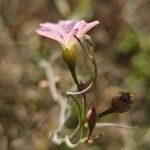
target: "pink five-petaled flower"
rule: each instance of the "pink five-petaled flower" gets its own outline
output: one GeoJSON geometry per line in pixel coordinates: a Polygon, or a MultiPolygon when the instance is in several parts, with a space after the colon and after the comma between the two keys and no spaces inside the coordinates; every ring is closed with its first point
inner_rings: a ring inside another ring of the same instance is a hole
{"type": "Polygon", "coordinates": [[[83,20],[81,21],[75,21],[68,20],[64,21],[60,21],[57,23],[46,23],[40,24],[40,28],[36,30],[37,33],[43,36],[50,38],[59,42],[62,46],[64,48],[70,49],[72,46],[76,41],[77,40],[73,37],[76,36],[77,38],[81,38],[84,34],[90,30],[99,23],[99,21],[95,21],[88,23],[83,20]]]}
{"type": "Polygon", "coordinates": [[[75,45],[77,41],[78,40],[74,37],[76,36],[77,38],[81,38],[84,34],[90,30],[99,23],[99,21],[95,21],[88,23],[87,24],[84,20],[75,22],[77,21],[65,20],[67,21],[60,21],[57,23],[48,23],[40,24],[41,27],[35,31],[37,32],[37,33],[43,36],[50,38],[59,42],[63,48],[63,56],[64,60],[67,64],[70,70],[74,70],[76,64],[77,56],[75,45]]]}

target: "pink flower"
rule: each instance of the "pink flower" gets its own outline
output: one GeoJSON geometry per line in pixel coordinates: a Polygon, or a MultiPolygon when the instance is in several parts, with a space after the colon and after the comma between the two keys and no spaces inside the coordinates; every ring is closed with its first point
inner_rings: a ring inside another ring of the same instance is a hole
{"type": "Polygon", "coordinates": [[[84,21],[85,20],[75,22],[75,21],[68,20],[66,21],[60,21],[57,23],[48,23],[40,24],[40,28],[36,30],[37,33],[43,36],[50,38],[59,42],[64,48],[68,48],[69,49],[76,41],[77,40],[73,37],[75,36],[79,38],[83,36],[84,34],[90,30],[95,26],[99,24],[99,21],[95,21],[88,23],[84,21]]]}

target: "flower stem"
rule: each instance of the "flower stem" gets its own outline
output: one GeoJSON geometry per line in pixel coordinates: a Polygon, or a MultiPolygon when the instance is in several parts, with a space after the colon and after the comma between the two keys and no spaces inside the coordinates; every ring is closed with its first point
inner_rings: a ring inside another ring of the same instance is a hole
{"type": "Polygon", "coordinates": [[[75,130],[69,137],[72,138],[80,128],[81,126],[82,117],[81,119],[82,113],[82,111],[79,103],[75,97],[71,95],[71,97],[77,105],[78,109],[78,117],[79,121],[78,119],[79,122],[77,128],[75,130]]]}
{"type": "Polygon", "coordinates": [[[74,83],[78,86],[77,87],[78,89],[79,82],[76,75],[75,68],[75,67],[68,66],[69,69],[73,78],[74,83]]]}
{"type": "Polygon", "coordinates": [[[105,116],[114,112],[114,111],[111,107],[106,110],[97,114],[97,117],[100,118],[104,117],[105,116]]]}
{"type": "Polygon", "coordinates": [[[85,120],[86,106],[86,98],[84,94],[83,93],[82,104],[82,116],[81,129],[81,137],[79,138],[82,138],[84,133],[84,126],[85,120]]]}
{"type": "Polygon", "coordinates": [[[94,76],[91,82],[87,87],[83,89],[78,91],[79,92],[73,92],[69,91],[68,90],[67,95],[79,95],[83,94],[89,90],[94,84],[96,80],[97,76],[97,67],[93,52],[90,52],[86,50],[86,49],[80,40],[80,39],[75,36],[74,36],[77,40],[85,52],[88,57],[88,58],[93,65],[94,67],[94,76]]]}
{"type": "MultiPolygon", "coordinates": [[[[84,129],[85,116],[86,110],[86,98],[85,94],[82,94],[82,109],[81,120],[80,127],[81,131],[80,135],[80,139],[83,137],[84,129]]],[[[83,87],[82,86],[79,82],[75,71],[75,67],[72,67],[68,66],[69,69],[73,78],[75,84],[76,84],[78,91],[81,91],[83,87]]]]}

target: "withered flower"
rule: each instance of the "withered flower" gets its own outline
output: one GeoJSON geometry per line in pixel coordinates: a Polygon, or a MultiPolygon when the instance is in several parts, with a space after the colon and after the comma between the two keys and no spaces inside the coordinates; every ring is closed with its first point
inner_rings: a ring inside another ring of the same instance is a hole
{"type": "Polygon", "coordinates": [[[111,109],[112,107],[113,111],[120,113],[122,113],[126,112],[130,109],[132,102],[133,104],[133,98],[134,100],[133,94],[132,96],[129,92],[125,92],[124,91],[120,92],[114,96],[112,98],[111,105],[111,109]]]}

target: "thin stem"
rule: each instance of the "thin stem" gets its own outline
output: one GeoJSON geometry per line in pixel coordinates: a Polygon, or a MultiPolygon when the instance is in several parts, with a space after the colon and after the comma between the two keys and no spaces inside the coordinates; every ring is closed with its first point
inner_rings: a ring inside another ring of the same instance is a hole
{"type": "Polygon", "coordinates": [[[74,68],[69,68],[70,70],[74,81],[77,86],[78,90],[78,92],[67,92],[67,95],[80,95],[81,93],[82,97],[82,107],[83,105],[82,112],[82,116],[81,131],[81,138],[83,137],[84,127],[85,118],[86,110],[86,97],[84,93],[90,89],[93,85],[95,82],[97,75],[97,69],[96,62],[94,56],[94,54],[93,53],[88,51],[85,47],[80,40],[80,39],[75,36],[75,37],[85,52],[92,64],[93,64],[94,68],[94,76],[91,83],[90,82],[89,86],[83,89],[82,90],[82,86],[81,88],[77,78],[75,70],[75,66],[74,68]]]}
{"type": "MultiPolygon", "coordinates": [[[[121,128],[130,129],[136,129],[136,127],[126,125],[114,123],[96,123],[95,127],[98,128],[111,127],[121,128]]],[[[88,127],[86,124],[85,127],[88,127]]]]}
{"type": "Polygon", "coordinates": [[[80,128],[80,124],[78,124],[78,125],[71,135],[69,137],[70,139],[74,137],[74,136],[78,131],[80,128]]]}
{"type": "Polygon", "coordinates": [[[80,40],[80,39],[75,36],[74,36],[77,40],[85,52],[92,64],[93,64],[94,68],[94,76],[91,82],[85,89],[77,91],[78,92],[67,91],[67,95],[79,95],[83,94],[89,90],[93,85],[96,79],[97,75],[97,67],[95,59],[93,53],[89,53],[84,46],[80,40]]]}
{"type": "MultiPolygon", "coordinates": [[[[82,111],[79,103],[75,97],[73,96],[71,96],[71,97],[77,105],[78,109],[78,114],[81,116],[80,114],[82,114],[82,111]]],[[[79,125],[81,122],[81,117],[79,117],[79,125]]]]}
{"type": "MultiPolygon", "coordinates": [[[[73,78],[74,83],[77,85],[79,84],[79,83],[78,79],[76,75],[75,68],[73,67],[68,66],[69,69],[73,78]]],[[[78,89],[78,86],[77,87],[78,89]]]]}
{"type": "Polygon", "coordinates": [[[72,138],[80,128],[81,124],[81,121],[82,117],[81,119],[82,113],[82,111],[79,103],[75,97],[71,95],[71,97],[77,105],[78,109],[78,120],[79,122],[77,127],[73,133],[68,137],[71,138],[72,138]]]}
{"type": "MultiPolygon", "coordinates": [[[[80,139],[82,139],[84,130],[84,123],[85,119],[83,118],[85,118],[86,108],[86,98],[85,94],[82,94],[82,107],[81,120],[80,127],[81,131],[80,135],[80,139]]],[[[82,89],[82,88],[79,82],[75,71],[75,67],[72,67],[68,66],[69,69],[73,78],[73,80],[77,87],[78,91],[81,91],[82,89]]],[[[72,96],[71,94],[70,96],[72,96]]]]}
{"type": "Polygon", "coordinates": [[[105,116],[114,112],[114,111],[111,107],[106,110],[97,114],[97,117],[100,118],[104,117],[105,116]]]}
{"type": "Polygon", "coordinates": [[[80,139],[82,139],[83,138],[84,130],[85,117],[86,109],[86,99],[85,95],[83,95],[82,102],[82,117],[81,130],[81,134],[80,139]]]}

